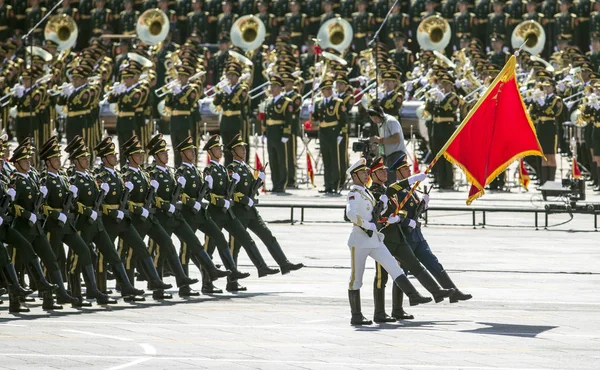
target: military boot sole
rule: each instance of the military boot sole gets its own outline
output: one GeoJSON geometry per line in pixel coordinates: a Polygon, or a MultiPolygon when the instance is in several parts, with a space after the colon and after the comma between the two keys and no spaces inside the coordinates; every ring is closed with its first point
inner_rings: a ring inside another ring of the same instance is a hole
{"type": "Polygon", "coordinates": [[[172,295],[168,293],[163,293],[157,294],[155,293],[157,292],[153,293],[153,299],[158,300],[165,300],[172,299],[173,297],[172,295]]]}
{"type": "Polygon", "coordinates": [[[435,303],[439,303],[443,301],[446,297],[451,297],[455,294],[455,290],[453,289],[441,289],[438,291],[434,293],[436,294],[433,294],[435,303]]]}
{"type": "Polygon", "coordinates": [[[372,325],[373,323],[372,321],[367,319],[363,316],[361,314],[361,317],[352,317],[351,321],[351,325],[359,326],[366,325],[372,325]]]}
{"type": "Polygon", "coordinates": [[[274,275],[279,273],[280,271],[279,269],[265,268],[260,270],[259,270],[258,274],[259,278],[264,277],[270,275],[274,275]]]}
{"type": "Polygon", "coordinates": [[[201,293],[197,291],[193,290],[189,289],[191,290],[179,290],[179,293],[178,293],[180,297],[196,297],[201,295],[201,293]]]}
{"type": "Polygon", "coordinates": [[[123,296],[123,300],[126,302],[142,302],[146,301],[145,297],[136,295],[130,295],[126,296],[123,296]]]}
{"type": "Polygon", "coordinates": [[[409,295],[409,302],[410,306],[415,306],[420,304],[424,304],[428,303],[432,301],[432,299],[433,298],[420,296],[416,297],[410,297],[409,295]]]}
{"type": "Polygon", "coordinates": [[[228,283],[226,287],[226,290],[229,292],[234,292],[247,291],[247,288],[238,284],[239,283],[228,283]]]}
{"type": "Polygon", "coordinates": [[[151,281],[153,282],[149,282],[147,285],[148,290],[154,291],[159,290],[166,290],[172,288],[172,286],[171,284],[167,284],[160,281],[151,281]]]}
{"type": "Polygon", "coordinates": [[[246,278],[250,277],[251,274],[249,273],[237,271],[236,272],[232,272],[231,276],[230,274],[230,279],[237,280],[245,279],[246,278]]]}
{"type": "Polygon", "coordinates": [[[210,273],[211,282],[219,279],[220,278],[226,277],[231,275],[231,271],[227,270],[223,270],[216,269],[210,273]]]}
{"type": "Polygon", "coordinates": [[[464,301],[472,299],[472,295],[470,294],[465,294],[457,290],[456,290],[454,294],[450,296],[450,303],[457,303],[460,301],[464,301]]]}
{"type": "Polygon", "coordinates": [[[410,320],[414,319],[414,316],[405,312],[403,312],[399,314],[394,313],[393,312],[391,316],[397,320],[410,320]]]}
{"type": "Polygon", "coordinates": [[[187,277],[184,279],[177,279],[176,283],[177,287],[181,288],[183,287],[187,287],[194,284],[198,283],[199,281],[198,279],[188,278],[187,277]]]}
{"type": "Polygon", "coordinates": [[[30,312],[30,309],[26,307],[22,306],[9,306],[9,313],[25,313],[30,312]]]}
{"type": "Polygon", "coordinates": [[[378,315],[374,316],[373,321],[376,323],[383,323],[394,322],[398,321],[394,318],[386,314],[382,314],[384,315],[378,315]]]}
{"type": "Polygon", "coordinates": [[[280,267],[281,269],[281,274],[284,275],[289,273],[292,271],[296,271],[304,267],[305,266],[301,263],[297,264],[288,263],[290,264],[286,264],[280,267]]]}
{"type": "Polygon", "coordinates": [[[43,304],[42,307],[43,310],[62,310],[64,306],[56,304],[52,303],[53,304],[43,304]]]}

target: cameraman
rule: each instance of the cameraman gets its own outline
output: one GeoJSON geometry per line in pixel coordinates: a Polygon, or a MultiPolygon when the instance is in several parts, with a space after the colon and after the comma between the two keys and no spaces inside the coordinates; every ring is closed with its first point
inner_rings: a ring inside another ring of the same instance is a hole
{"type": "MultiPolygon", "coordinates": [[[[373,136],[370,138],[371,142],[379,144],[381,153],[381,147],[383,150],[384,163],[388,168],[397,161],[401,156],[406,155],[406,148],[402,129],[398,120],[394,117],[384,113],[378,106],[367,111],[372,122],[373,122],[377,125],[379,136],[373,136]]],[[[395,171],[388,171],[388,178],[387,185],[396,182],[396,175],[395,171]]]]}

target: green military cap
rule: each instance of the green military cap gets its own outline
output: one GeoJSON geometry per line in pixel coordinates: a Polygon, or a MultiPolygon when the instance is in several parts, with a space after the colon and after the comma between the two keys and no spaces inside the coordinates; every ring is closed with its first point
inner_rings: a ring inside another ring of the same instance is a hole
{"type": "Polygon", "coordinates": [[[184,151],[188,149],[196,149],[196,145],[195,147],[193,137],[189,136],[177,145],[175,149],[179,151],[184,151]]]}
{"type": "Polygon", "coordinates": [[[55,41],[48,39],[47,38],[44,42],[44,45],[46,48],[51,47],[56,48],[58,47],[58,43],[55,42],[55,41]]]}
{"type": "Polygon", "coordinates": [[[212,135],[208,140],[203,149],[204,150],[206,151],[218,146],[221,146],[220,137],[219,135],[212,135]]]}
{"type": "Polygon", "coordinates": [[[111,143],[112,143],[112,138],[109,136],[108,136],[104,138],[93,148],[95,152],[96,151],[97,151],[105,146],[106,146],[111,143]]]}
{"type": "Polygon", "coordinates": [[[32,145],[33,143],[33,137],[28,136],[19,143],[19,146],[23,146],[32,145]]]}
{"type": "Polygon", "coordinates": [[[349,84],[347,76],[344,74],[336,74],[335,78],[335,82],[340,82],[346,84],[346,85],[349,84]]]}
{"type": "Polygon", "coordinates": [[[295,81],[295,78],[293,74],[288,72],[280,72],[279,74],[283,82],[284,81],[295,81]]]}
{"type": "Polygon", "coordinates": [[[137,135],[132,135],[132,136],[121,145],[120,144],[120,149],[124,149],[131,145],[133,143],[137,141],[139,141],[139,139],[137,135]]]}
{"type": "Polygon", "coordinates": [[[159,133],[157,134],[151,138],[151,140],[147,143],[146,148],[147,149],[149,149],[153,147],[158,141],[163,139],[163,134],[159,133]]]}
{"type": "Polygon", "coordinates": [[[388,71],[383,72],[381,75],[382,80],[385,81],[387,80],[392,81],[398,81],[400,76],[396,73],[388,70],[388,71]]]}
{"type": "Polygon", "coordinates": [[[117,153],[115,150],[116,146],[112,141],[104,146],[97,149],[96,150],[98,156],[102,158],[102,157],[106,157],[110,155],[117,155],[117,153]]]}
{"type": "Polygon", "coordinates": [[[368,172],[369,168],[367,165],[366,159],[363,157],[350,166],[346,172],[349,176],[363,170],[368,172]]]}
{"type": "Polygon", "coordinates": [[[236,147],[242,145],[246,145],[248,144],[244,142],[241,136],[241,134],[236,134],[232,140],[227,144],[226,149],[231,151],[232,150],[236,147]]]}
{"type": "Polygon", "coordinates": [[[333,80],[329,78],[325,78],[321,83],[319,86],[319,89],[322,90],[333,87],[333,80]]]}
{"type": "Polygon", "coordinates": [[[276,85],[283,86],[284,84],[283,79],[279,76],[275,75],[271,75],[269,79],[271,85],[276,85]]]}
{"type": "Polygon", "coordinates": [[[139,140],[136,139],[129,145],[124,149],[123,154],[127,157],[128,157],[134,154],[143,153],[145,152],[139,140]]]}
{"type": "Polygon", "coordinates": [[[238,76],[242,75],[241,74],[242,70],[242,67],[235,63],[231,63],[226,67],[225,72],[226,74],[230,73],[235,74],[238,76]]]}
{"type": "Polygon", "coordinates": [[[582,71],[586,71],[593,72],[593,66],[590,62],[587,61],[583,62],[575,63],[575,67],[577,67],[581,68],[582,71]]]}
{"type": "Polygon", "coordinates": [[[25,69],[24,69],[22,73],[21,74],[21,78],[24,79],[29,79],[33,78],[34,74],[33,69],[29,67],[25,69]]]}
{"type": "Polygon", "coordinates": [[[50,138],[41,146],[40,151],[41,152],[53,145],[59,145],[58,139],[57,136],[53,136],[50,138]]]}
{"type": "Polygon", "coordinates": [[[168,151],[167,145],[165,140],[163,139],[161,139],[152,146],[148,153],[151,155],[156,155],[159,153],[163,152],[168,151]]]}
{"type": "Polygon", "coordinates": [[[29,149],[25,146],[18,146],[13,152],[13,156],[8,160],[13,163],[14,163],[24,159],[29,159],[31,158],[29,149]]]}
{"type": "Polygon", "coordinates": [[[176,67],[177,74],[181,76],[188,76],[188,77],[192,74],[193,70],[191,67],[184,65],[180,65],[176,67]]]}
{"type": "Polygon", "coordinates": [[[44,147],[40,152],[39,155],[42,160],[46,160],[52,158],[59,157],[61,156],[61,152],[60,145],[54,142],[54,143],[44,147]]]}
{"type": "Polygon", "coordinates": [[[78,78],[87,78],[88,76],[86,69],[82,66],[78,66],[74,68],[73,69],[71,73],[71,77],[78,78]]]}
{"type": "Polygon", "coordinates": [[[448,83],[454,85],[455,81],[453,77],[450,74],[446,73],[442,73],[438,78],[439,83],[448,83]]]}
{"type": "Polygon", "coordinates": [[[390,167],[390,169],[396,171],[401,168],[410,166],[409,165],[407,160],[407,156],[406,154],[402,154],[390,167]]]}
{"type": "Polygon", "coordinates": [[[79,158],[86,156],[90,156],[89,150],[85,144],[81,143],[80,145],[73,149],[72,150],[68,158],[72,161],[79,158]]]}
{"type": "Polygon", "coordinates": [[[504,42],[505,40],[505,39],[504,35],[497,33],[493,33],[491,36],[491,40],[492,42],[497,41],[504,42]]]}
{"type": "Polygon", "coordinates": [[[16,50],[18,46],[14,39],[12,38],[8,40],[7,40],[4,45],[7,50],[12,51],[16,50]]]}
{"type": "Polygon", "coordinates": [[[406,34],[405,34],[401,32],[394,32],[393,37],[394,41],[405,40],[406,40],[407,37],[406,34]]]}
{"type": "Polygon", "coordinates": [[[122,79],[123,78],[127,78],[134,77],[137,73],[135,69],[130,66],[128,66],[120,71],[122,79]]]}
{"type": "Polygon", "coordinates": [[[549,79],[553,79],[554,75],[550,72],[545,70],[539,70],[541,71],[537,71],[535,75],[536,79],[540,80],[549,79]]]}
{"type": "Polygon", "coordinates": [[[297,86],[305,84],[303,83],[305,82],[303,77],[296,77],[294,80],[294,85],[297,86]]]}

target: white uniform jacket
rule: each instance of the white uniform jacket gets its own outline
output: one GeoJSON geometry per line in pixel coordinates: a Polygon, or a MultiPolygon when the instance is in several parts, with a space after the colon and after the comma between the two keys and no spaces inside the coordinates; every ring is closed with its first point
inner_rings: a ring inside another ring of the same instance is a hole
{"type": "Polygon", "coordinates": [[[364,187],[353,184],[347,197],[346,213],[347,218],[354,224],[348,242],[348,247],[363,248],[386,248],[383,243],[384,235],[378,232],[373,232],[371,237],[364,231],[369,229],[372,218],[373,209],[377,202],[370,192],[364,187]]]}

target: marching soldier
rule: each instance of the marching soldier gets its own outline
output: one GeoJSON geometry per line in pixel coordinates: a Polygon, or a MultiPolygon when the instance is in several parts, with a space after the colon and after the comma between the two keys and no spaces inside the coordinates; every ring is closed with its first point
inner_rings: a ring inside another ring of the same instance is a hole
{"type": "Polygon", "coordinates": [[[291,44],[296,45],[300,49],[301,49],[305,39],[305,29],[308,25],[309,21],[305,13],[300,13],[300,4],[296,0],[292,0],[290,3],[290,11],[292,12],[286,14],[285,17],[284,24],[286,28],[290,35],[290,40],[291,44]]]}
{"type": "MultiPolygon", "coordinates": [[[[248,94],[248,89],[245,83],[239,81],[241,74],[241,66],[235,63],[231,63],[225,70],[227,81],[229,81],[229,85],[224,86],[222,91],[216,94],[213,102],[215,106],[222,108],[220,123],[220,133],[224,141],[230,142],[236,134],[240,133],[244,136],[247,136],[245,109],[249,99],[248,94]]],[[[225,154],[225,163],[228,164],[233,160],[231,154],[225,154]]]]}
{"type": "Polygon", "coordinates": [[[353,45],[354,51],[359,52],[366,49],[368,41],[371,39],[376,22],[373,13],[367,13],[367,0],[359,0],[356,13],[352,13],[352,27],[354,32],[353,45]]]}
{"type": "MultiPolygon", "coordinates": [[[[217,226],[219,230],[223,228],[230,234],[230,240],[239,241],[253,263],[258,270],[258,276],[263,277],[279,273],[280,269],[273,269],[268,267],[256,245],[248,233],[230,208],[233,204],[234,200],[234,193],[230,194],[229,189],[235,188],[231,182],[240,183],[241,177],[236,173],[232,174],[230,179],[227,168],[218,162],[222,159],[223,149],[218,135],[213,135],[208,140],[203,149],[209,153],[210,160],[203,172],[210,189],[207,198],[210,201],[207,209],[208,214],[217,226]]],[[[245,291],[246,288],[238,284],[235,279],[230,278],[226,287],[226,291],[245,291]]],[[[208,247],[211,254],[214,247],[214,243],[211,239],[207,241],[208,247]]]]}
{"type": "Polygon", "coordinates": [[[504,50],[504,36],[500,34],[495,34],[490,37],[492,49],[488,54],[488,59],[491,64],[500,66],[504,66],[509,59],[511,54],[505,51],[504,50]]]}
{"type": "MultiPolygon", "coordinates": [[[[373,195],[366,187],[369,177],[368,169],[365,158],[361,158],[347,170],[347,174],[351,177],[353,184],[347,197],[345,214],[345,218],[354,224],[347,244],[351,253],[351,275],[348,288],[349,301],[352,315],[351,325],[369,325],[373,322],[366,319],[361,312],[360,288],[362,287],[364,270],[367,257],[369,256],[382,265],[387,272],[391,275],[395,283],[409,298],[411,306],[430,302],[431,298],[421,296],[405,275],[397,262],[383,243],[384,237],[378,230],[377,224],[379,220],[380,214],[373,214],[378,204],[373,195]]],[[[388,199],[384,194],[379,201],[383,203],[381,214],[387,210],[388,199]]]]}
{"type": "Polygon", "coordinates": [[[488,24],[486,42],[486,46],[491,47],[491,35],[495,34],[499,34],[504,36],[505,38],[510,37],[510,16],[504,12],[504,0],[494,0],[493,5],[493,13],[488,14],[488,24]]]}
{"type": "MultiPolygon", "coordinates": [[[[26,24],[27,30],[33,29],[42,19],[46,14],[48,10],[44,7],[40,7],[40,0],[30,0],[31,7],[26,10],[26,24]]],[[[33,37],[39,41],[43,40],[44,36],[43,36],[45,24],[41,24],[33,30],[33,37]]]]}
{"type": "Polygon", "coordinates": [[[135,35],[136,31],[137,20],[140,14],[140,13],[133,8],[133,0],[124,0],[124,10],[120,12],[119,21],[119,33],[126,35],[135,35]]]}
{"type": "Polygon", "coordinates": [[[477,19],[475,14],[468,11],[468,0],[458,0],[458,8],[459,12],[455,13],[453,17],[454,30],[453,35],[453,43],[456,50],[460,50],[460,40],[464,37],[470,37],[474,36],[475,28],[477,24],[477,19]]]}
{"type": "Polygon", "coordinates": [[[265,121],[263,129],[263,133],[266,137],[267,141],[267,147],[272,170],[271,176],[273,185],[272,192],[277,193],[285,193],[288,180],[288,155],[292,155],[287,150],[291,134],[293,121],[293,116],[296,110],[293,102],[282,94],[282,88],[284,83],[281,77],[277,76],[270,76],[270,88],[272,97],[267,100],[265,106],[265,121]]]}
{"type": "Polygon", "coordinates": [[[102,33],[102,29],[104,25],[111,25],[113,21],[113,16],[111,10],[105,8],[105,4],[106,0],[96,0],[95,3],[96,7],[91,11],[91,18],[92,36],[99,37],[102,33]]]}
{"type": "Polygon", "coordinates": [[[567,40],[572,47],[579,44],[579,21],[576,14],[570,12],[570,0],[559,0],[559,6],[560,12],[554,15],[555,24],[554,35],[559,36],[567,40]]]}
{"type": "Polygon", "coordinates": [[[237,14],[232,13],[232,4],[231,0],[223,1],[222,13],[218,15],[216,24],[217,30],[217,34],[219,38],[223,37],[224,35],[228,35],[234,22],[237,20],[238,16],[237,14]]]}
{"type": "Polygon", "coordinates": [[[319,122],[319,132],[320,148],[323,160],[325,179],[325,188],[320,192],[328,194],[337,194],[339,190],[340,175],[339,162],[338,158],[339,154],[338,145],[343,141],[342,130],[346,124],[347,118],[346,108],[342,100],[334,97],[332,89],[334,82],[330,79],[324,79],[319,87],[322,94],[322,98],[316,102],[312,112],[312,120],[319,122]]]}

